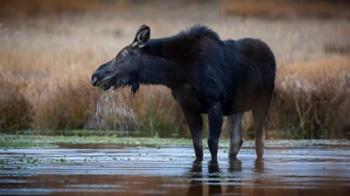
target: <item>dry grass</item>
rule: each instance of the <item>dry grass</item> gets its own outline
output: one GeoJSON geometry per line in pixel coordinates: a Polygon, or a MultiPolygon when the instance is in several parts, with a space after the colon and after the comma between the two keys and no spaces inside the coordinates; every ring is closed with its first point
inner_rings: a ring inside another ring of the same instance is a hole
{"type": "Polygon", "coordinates": [[[350,58],[345,56],[339,56],[335,55],[324,59],[319,59],[296,63],[289,65],[279,67],[277,77],[274,101],[272,105],[272,111],[270,117],[270,127],[276,129],[282,129],[292,131],[293,137],[314,138],[342,137],[344,133],[340,131],[349,126],[348,118],[350,115],[350,58]]]}
{"type": "Polygon", "coordinates": [[[90,0],[73,0],[75,1],[67,0],[29,0],[31,1],[23,0],[2,0],[1,3],[0,13],[0,17],[9,19],[14,18],[23,19],[23,16],[34,16],[34,17],[42,15],[54,15],[68,12],[78,14],[82,14],[90,12],[94,12],[103,10],[116,11],[120,12],[127,9],[128,4],[128,0],[114,0],[110,1],[90,0]]]}
{"type": "Polygon", "coordinates": [[[338,1],[316,0],[304,1],[282,0],[266,0],[262,1],[254,0],[224,0],[223,6],[225,13],[230,14],[245,16],[266,17],[275,17],[273,18],[282,17],[300,17],[300,16],[329,18],[332,17],[350,17],[350,12],[348,8],[349,3],[345,1],[338,1]]]}
{"type": "Polygon", "coordinates": [[[1,70],[0,77],[0,130],[12,131],[19,129],[25,129],[29,127],[32,120],[32,106],[31,104],[22,93],[22,89],[24,84],[17,79],[16,80],[14,75],[8,74],[3,70],[1,70]]]}
{"type": "Polygon", "coordinates": [[[186,124],[181,111],[174,99],[171,95],[170,90],[165,87],[147,87],[140,90],[142,91],[135,95],[132,107],[135,111],[139,117],[140,121],[143,125],[142,129],[145,131],[149,131],[151,135],[163,137],[176,136],[190,136],[186,124]]]}
{"type": "Polygon", "coordinates": [[[109,91],[102,93],[98,101],[96,113],[88,124],[88,128],[101,129],[111,129],[118,130],[126,135],[147,135],[164,137],[179,136],[188,136],[187,128],[180,109],[175,101],[170,94],[170,90],[164,87],[144,86],[133,96],[129,88],[120,89],[115,91],[109,91]]]}
{"type": "MultiPolygon", "coordinates": [[[[348,21],[335,19],[326,21],[305,19],[298,21],[286,20],[274,21],[238,18],[221,15],[220,9],[213,11],[213,5],[207,2],[200,5],[181,7],[174,6],[169,12],[167,17],[153,8],[154,4],[128,6],[129,12],[113,14],[109,13],[73,15],[62,13],[55,15],[46,15],[61,6],[54,6],[49,0],[42,9],[38,0],[28,6],[22,5],[23,13],[15,12],[15,18],[0,18],[0,77],[0,126],[0,130],[31,129],[113,129],[131,135],[148,135],[165,137],[174,136],[190,136],[179,107],[171,96],[168,88],[156,86],[142,86],[140,90],[134,97],[130,97],[130,89],[125,89],[103,93],[89,85],[91,74],[97,66],[115,56],[116,52],[131,41],[135,29],[145,20],[154,29],[151,36],[156,37],[172,34],[194,23],[208,24],[225,38],[236,38],[246,36],[259,37],[271,46],[277,57],[278,69],[275,94],[269,118],[268,129],[287,131],[293,137],[299,138],[318,137],[342,137],[345,128],[350,126],[348,120],[349,112],[349,73],[350,61],[347,50],[349,45],[348,36],[350,26],[348,21]],[[30,11],[36,5],[45,12],[33,17],[30,11]],[[200,10],[193,13],[193,9],[200,10]],[[208,12],[214,12],[212,16],[208,12]]],[[[80,8],[78,2],[62,4],[62,10],[79,9],[84,11],[102,9],[92,1],[80,8]],[[68,9],[63,6],[74,7],[68,9]]],[[[251,118],[244,118],[244,129],[252,129],[251,118]]],[[[0,9],[1,14],[12,9],[0,9]]],[[[16,5],[10,3],[3,6],[10,6],[16,5]]],[[[120,4],[122,10],[124,4],[120,4]]]]}
{"type": "Polygon", "coordinates": [[[37,103],[35,109],[34,121],[32,127],[38,129],[80,129],[84,128],[91,116],[95,114],[96,103],[98,98],[97,90],[92,88],[89,82],[85,80],[79,80],[74,82],[68,81],[57,86],[48,91],[46,96],[40,100],[40,103],[37,103]]]}

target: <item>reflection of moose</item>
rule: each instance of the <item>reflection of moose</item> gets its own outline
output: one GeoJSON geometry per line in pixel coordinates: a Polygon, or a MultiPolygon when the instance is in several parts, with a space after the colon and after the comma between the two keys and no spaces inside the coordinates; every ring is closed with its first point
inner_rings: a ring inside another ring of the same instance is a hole
{"type": "MultiPolygon", "coordinates": [[[[208,166],[208,176],[202,169],[202,162],[193,162],[192,166],[190,170],[186,175],[190,178],[190,186],[187,192],[187,196],[198,195],[251,195],[263,195],[264,192],[259,185],[263,184],[264,178],[258,177],[254,177],[250,176],[248,180],[241,177],[247,171],[242,171],[242,163],[239,159],[229,160],[229,162],[226,174],[220,167],[218,162],[209,161],[208,166]]],[[[264,161],[261,159],[256,159],[254,166],[254,172],[258,174],[258,176],[264,173],[264,161]]]]}
{"type": "Polygon", "coordinates": [[[209,126],[209,133],[208,144],[213,162],[217,160],[218,143],[224,115],[228,115],[231,123],[229,157],[234,160],[241,147],[242,143],[240,131],[240,124],[242,116],[245,111],[252,110],[256,131],[256,151],[258,158],[262,158],[264,143],[264,131],[263,127],[274,86],[275,74],[275,61],[273,53],[265,43],[259,40],[249,38],[237,40],[221,40],[216,33],[204,26],[195,26],[188,30],[171,37],[150,40],[150,28],[144,24],[137,32],[134,41],[119,52],[115,58],[99,67],[92,76],[92,84],[106,90],[112,87],[116,88],[130,85],[133,93],[137,91],[140,84],[161,84],[170,88],[174,97],[181,107],[187,122],[191,131],[195,153],[197,161],[203,159],[202,139],[201,141],[203,124],[201,114],[208,114],[209,126]]]}
{"type": "Polygon", "coordinates": [[[190,172],[190,176],[191,182],[190,187],[187,193],[187,195],[204,195],[204,183],[208,185],[208,195],[219,195],[223,192],[222,188],[219,174],[220,170],[218,162],[209,162],[208,166],[208,170],[209,176],[205,177],[203,176],[202,167],[202,162],[200,162],[194,161],[190,172]],[[207,182],[204,182],[204,179],[207,179],[207,182]]]}

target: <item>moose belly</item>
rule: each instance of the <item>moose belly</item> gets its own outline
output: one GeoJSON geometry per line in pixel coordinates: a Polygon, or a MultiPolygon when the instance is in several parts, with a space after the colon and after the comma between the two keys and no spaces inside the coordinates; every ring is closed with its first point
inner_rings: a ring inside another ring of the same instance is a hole
{"type": "Polygon", "coordinates": [[[251,110],[254,105],[256,101],[256,96],[254,95],[249,96],[245,95],[237,95],[232,105],[228,106],[228,107],[232,109],[225,115],[229,115],[235,113],[241,113],[246,111],[251,110]]]}
{"type": "MultiPolygon", "coordinates": [[[[180,106],[193,111],[196,111],[203,114],[207,113],[210,106],[206,97],[200,96],[194,89],[187,86],[181,87],[183,88],[172,89],[172,94],[175,99],[180,105],[180,106]]],[[[244,112],[250,110],[256,101],[256,95],[255,91],[246,91],[242,92],[240,91],[233,97],[229,97],[221,102],[224,115],[230,115],[234,113],[239,113],[244,112]]]]}
{"type": "Polygon", "coordinates": [[[183,108],[189,109],[193,111],[196,111],[201,113],[205,113],[207,109],[207,107],[204,101],[201,101],[200,97],[193,88],[188,85],[185,85],[180,88],[172,89],[172,94],[175,99],[180,105],[183,108]]]}

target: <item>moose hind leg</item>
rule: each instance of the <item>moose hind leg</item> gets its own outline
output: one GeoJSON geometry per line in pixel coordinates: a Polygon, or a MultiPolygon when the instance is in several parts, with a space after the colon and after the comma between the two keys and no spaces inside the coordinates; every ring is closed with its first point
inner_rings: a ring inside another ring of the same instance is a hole
{"type": "Polygon", "coordinates": [[[203,160],[203,156],[202,137],[202,133],[203,121],[201,116],[200,113],[199,113],[183,108],[183,112],[188,125],[191,132],[192,140],[195,153],[196,157],[196,160],[194,161],[201,161],[203,160]]]}
{"type": "Polygon", "coordinates": [[[252,111],[254,120],[254,125],[255,131],[256,129],[255,136],[256,154],[258,159],[260,159],[263,157],[264,151],[264,146],[265,134],[264,125],[266,118],[269,105],[270,101],[270,97],[269,96],[264,99],[259,100],[255,107],[254,107],[252,111]]]}
{"type": "Polygon", "coordinates": [[[240,149],[243,143],[243,141],[241,137],[241,120],[244,113],[236,113],[238,114],[233,114],[229,116],[229,132],[230,138],[229,155],[228,155],[230,160],[235,160],[240,149]]]}

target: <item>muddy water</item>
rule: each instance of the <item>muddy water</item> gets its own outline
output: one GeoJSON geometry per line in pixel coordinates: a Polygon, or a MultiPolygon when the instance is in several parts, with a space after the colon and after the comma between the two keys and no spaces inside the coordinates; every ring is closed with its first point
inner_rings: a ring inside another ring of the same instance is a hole
{"type": "Polygon", "coordinates": [[[71,194],[100,195],[109,194],[126,195],[210,195],[214,194],[241,195],[350,195],[350,151],[348,147],[327,148],[323,147],[293,148],[268,148],[263,161],[256,161],[254,149],[242,149],[239,155],[239,160],[227,162],[227,152],[220,150],[218,165],[209,163],[209,151],[205,151],[205,160],[200,164],[192,164],[193,153],[191,148],[175,147],[164,147],[160,148],[148,147],[120,147],[113,149],[108,148],[98,149],[93,148],[87,149],[82,148],[48,149],[0,149],[0,156],[1,161],[0,170],[0,194],[20,195],[27,194],[37,195],[42,194],[67,195],[71,194]]]}

